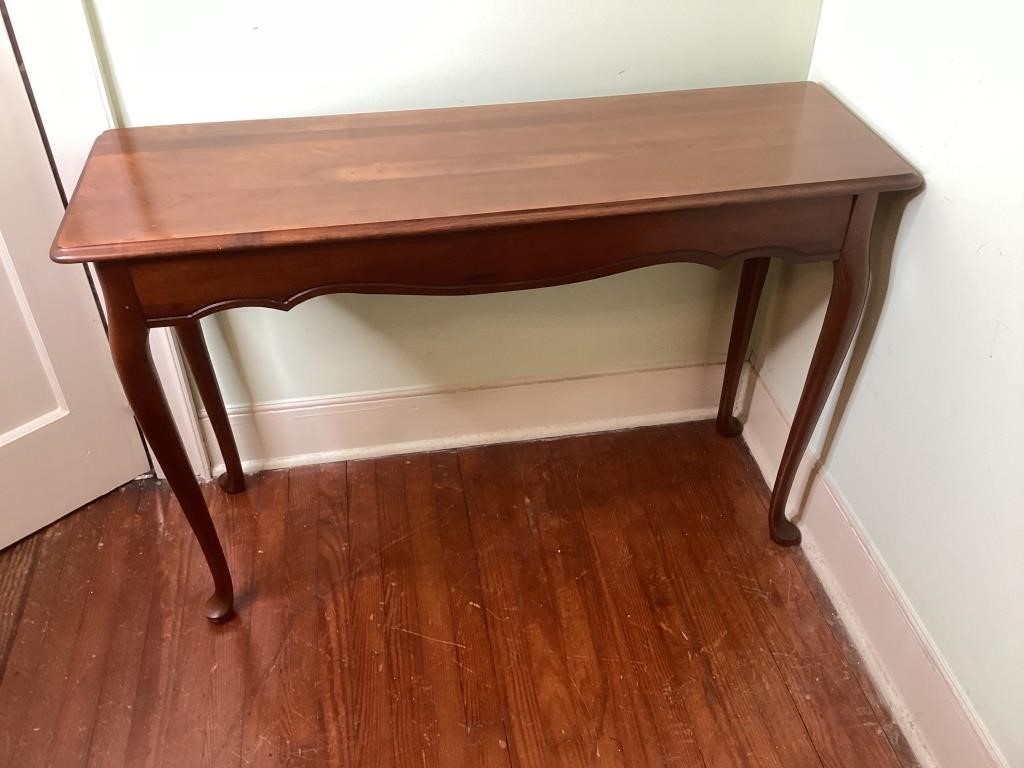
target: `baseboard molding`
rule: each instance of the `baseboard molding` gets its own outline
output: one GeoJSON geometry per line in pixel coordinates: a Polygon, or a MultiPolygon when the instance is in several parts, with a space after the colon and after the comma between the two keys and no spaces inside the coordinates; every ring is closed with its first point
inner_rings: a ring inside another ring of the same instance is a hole
{"type": "MultiPolygon", "coordinates": [[[[723,364],[702,364],[460,389],[410,389],[355,396],[264,403],[252,407],[227,409],[246,471],[558,436],[707,418],[715,415],[724,368],[723,364]]],[[[223,472],[223,464],[207,415],[201,412],[200,421],[215,473],[223,472]]]]}
{"type": "MultiPolygon", "coordinates": [[[[807,455],[791,494],[791,507],[803,500],[800,523],[804,550],[814,570],[826,590],[875,683],[924,768],[1005,768],[1007,764],[901,589],[825,472],[816,472],[817,456],[807,455]]],[[[763,380],[752,374],[752,397],[743,435],[770,487],[774,481],[791,421],[763,380]]]]}

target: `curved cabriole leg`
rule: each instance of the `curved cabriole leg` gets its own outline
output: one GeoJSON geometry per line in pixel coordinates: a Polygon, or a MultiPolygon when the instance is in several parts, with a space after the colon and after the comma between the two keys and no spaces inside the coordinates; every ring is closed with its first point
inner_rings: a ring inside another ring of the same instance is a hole
{"type": "Polygon", "coordinates": [[[175,331],[197,387],[203,404],[210,419],[225,466],[225,474],[220,477],[218,482],[225,491],[234,494],[245,490],[245,479],[231,427],[199,322],[192,320],[176,325],[175,331]]]}
{"type": "Polygon", "coordinates": [[[744,426],[733,414],[739,381],[748,348],[759,301],[770,264],[770,257],[750,258],[743,265],[740,281],[727,358],[720,402],[716,424],[717,429],[720,434],[731,437],[740,435],[744,426]]]}
{"type": "Polygon", "coordinates": [[[771,497],[769,511],[769,533],[775,542],[784,546],[798,545],[802,537],[797,526],[786,518],[786,507],[796,472],[832,387],[852,342],[866,302],[870,275],[869,252],[870,231],[877,201],[877,194],[858,196],[855,202],[845,242],[839,259],[833,263],[833,285],[825,316],[787,442],[771,497]]]}
{"type": "Polygon", "coordinates": [[[215,591],[206,604],[206,616],[211,622],[218,623],[230,618],[233,608],[233,586],[226,559],[205,501],[173,422],[150,356],[148,345],[148,330],[142,318],[129,276],[115,266],[98,269],[108,310],[109,342],[115,366],[130,405],[200,545],[213,577],[215,591]]]}

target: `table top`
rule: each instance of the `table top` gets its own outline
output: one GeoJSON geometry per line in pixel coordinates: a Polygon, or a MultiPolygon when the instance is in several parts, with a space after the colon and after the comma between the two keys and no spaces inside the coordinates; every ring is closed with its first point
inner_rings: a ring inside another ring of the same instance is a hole
{"type": "Polygon", "coordinates": [[[118,260],[452,230],[732,203],[916,188],[922,181],[916,170],[820,85],[802,82],[528,103],[335,116],[117,129],[98,137],[50,253],[59,262],[118,260]]]}

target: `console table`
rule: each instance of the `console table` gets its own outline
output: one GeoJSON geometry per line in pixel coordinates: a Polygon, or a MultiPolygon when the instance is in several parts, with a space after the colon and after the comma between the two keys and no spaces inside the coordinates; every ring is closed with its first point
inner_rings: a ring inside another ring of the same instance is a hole
{"type": "Polygon", "coordinates": [[[286,310],[313,296],[329,293],[464,294],[514,290],[575,282],[667,262],[696,262],[717,268],[743,262],[717,424],[722,435],[738,435],[742,428],[732,411],[756,309],[771,259],[832,262],[835,281],[771,498],[768,530],[778,544],[797,545],[801,533],[784,515],[795,471],[856,330],[868,291],[870,230],[879,193],[917,188],[923,180],[911,166],[822,87],[812,83],[792,83],[507,105],[111,130],[97,138],[50,253],[57,263],[94,262],[108,313],[110,347],[125,393],[206,557],[216,589],[207,604],[207,618],[222,622],[233,612],[233,586],[220,541],[173,423],[148,352],[148,330],[174,325],[227,465],[221,486],[234,494],[246,486],[232,432],[197,320],[229,307],[260,306],[286,310]]]}

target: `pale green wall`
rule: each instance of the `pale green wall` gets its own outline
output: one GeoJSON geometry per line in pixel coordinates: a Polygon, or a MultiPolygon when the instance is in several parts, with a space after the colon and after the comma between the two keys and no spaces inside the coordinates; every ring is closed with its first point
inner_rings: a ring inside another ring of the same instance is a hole
{"type": "MultiPolygon", "coordinates": [[[[810,75],[830,87],[922,170],[927,188],[907,207],[895,246],[875,248],[876,276],[866,330],[852,357],[857,382],[840,390],[847,402],[840,421],[828,410],[818,437],[833,425],[838,435],[826,457],[826,470],[893,575],[1011,766],[1024,766],[1024,502],[1024,208],[1021,87],[1022,61],[1019,33],[1024,24],[1020,5],[981,0],[966,13],[961,5],[912,0],[905,2],[825,0],[810,75]]],[[[829,290],[830,269],[783,269],[760,351],[762,378],[793,414],[829,290]]]]}
{"type": "MultiPolygon", "coordinates": [[[[621,2],[614,0],[447,2],[239,2],[185,0],[162,5],[132,0],[95,0],[94,9],[120,114],[128,125],[267,117],[544,99],[806,78],[820,0],[702,0],[621,2]]],[[[575,286],[505,295],[459,298],[337,296],[312,300],[287,315],[269,310],[235,310],[207,323],[216,366],[231,404],[426,386],[439,387],[540,378],[724,359],[736,274],[674,264],[575,286]]]]}

